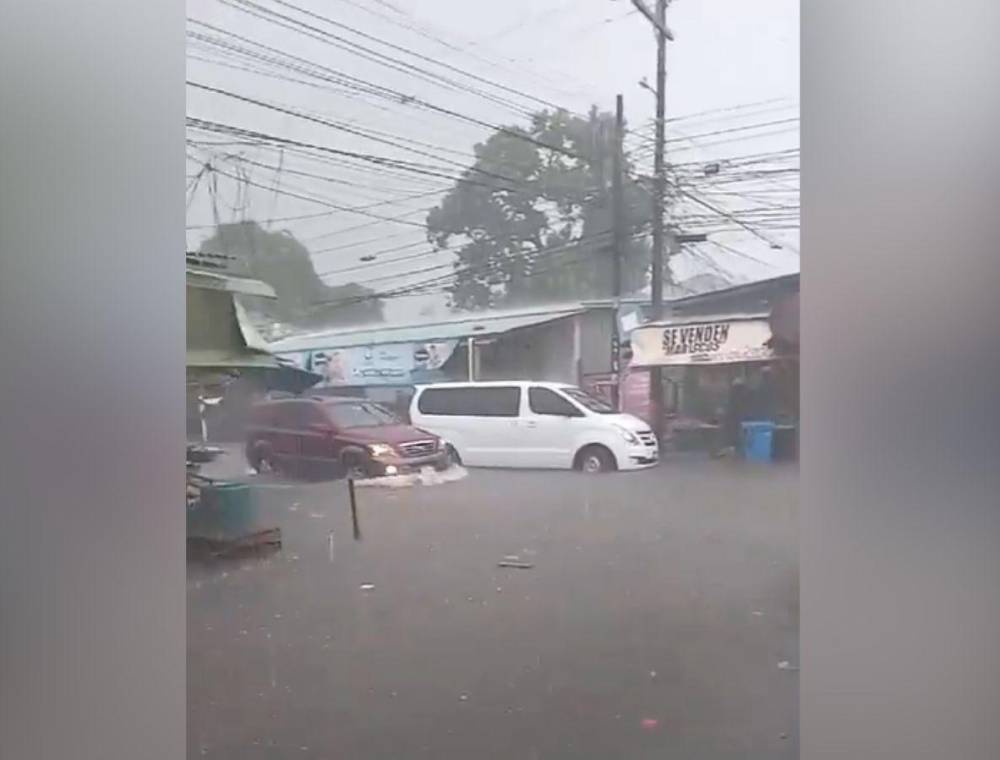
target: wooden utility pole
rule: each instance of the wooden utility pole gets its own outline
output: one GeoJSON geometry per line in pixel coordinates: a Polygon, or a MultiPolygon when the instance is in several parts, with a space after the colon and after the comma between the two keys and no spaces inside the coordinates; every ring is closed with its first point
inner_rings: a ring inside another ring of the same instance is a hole
{"type": "MultiPolygon", "coordinates": [[[[653,198],[651,283],[652,319],[663,319],[663,281],[667,275],[667,267],[664,262],[665,234],[664,226],[665,206],[665,175],[664,158],[665,136],[665,88],[666,68],[665,64],[666,42],[675,39],[666,24],[666,10],[667,0],[657,0],[655,16],[642,0],[632,0],[632,4],[652,23],[656,31],[657,43],[657,58],[655,92],[656,104],[654,152],[654,187],[653,198]]],[[[663,425],[663,380],[661,367],[655,366],[650,369],[650,405],[656,434],[662,441],[663,425]]]]}
{"type": "Polygon", "coordinates": [[[613,304],[612,315],[611,366],[613,378],[611,389],[613,405],[617,410],[620,406],[619,392],[621,343],[619,332],[619,312],[621,292],[621,270],[626,238],[625,229],[623,186],[623,173],[624,169],[623,152],[624,126],[623,97],[620,93],[616,99],[616,114],[614,138],[612,186],[613,204],[613,266],[612,289],[613,304]]]}

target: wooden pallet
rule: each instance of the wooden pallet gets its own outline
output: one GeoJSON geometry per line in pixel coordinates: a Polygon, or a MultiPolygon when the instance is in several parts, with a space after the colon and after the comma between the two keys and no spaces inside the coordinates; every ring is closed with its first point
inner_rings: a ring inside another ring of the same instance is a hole
{"type": "Polygon", "coordinates": [[[190,552],[200,556],[216,559],[225,559],[272,551],[280,550],[282,543],[281,528],[270,528],[233,539],[219,539],[194,536],[188,537],[188,547],[190,552]]]}

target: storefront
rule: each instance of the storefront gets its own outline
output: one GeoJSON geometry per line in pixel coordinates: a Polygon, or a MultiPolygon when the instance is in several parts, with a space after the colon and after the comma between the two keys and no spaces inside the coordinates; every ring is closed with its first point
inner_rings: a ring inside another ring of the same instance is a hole
{"type": "Polygon", "coordinates": [[[630,341],[632,356],[624,377],[621,395],[625,411],[650,419],[649,396],[649,371],[652,366],[662,367],[664,391],[662,407],[666,421],[666,433],[681,448],[711,447],[717,440],[734,381],[742,379],[754,399],[752,415],[788,421],[794,416],[794,410],[787,409],[770,376],[778,357],[774,349],[768,312],[736,315],[680,317],[644,325],[632,331],[630,341]]]}

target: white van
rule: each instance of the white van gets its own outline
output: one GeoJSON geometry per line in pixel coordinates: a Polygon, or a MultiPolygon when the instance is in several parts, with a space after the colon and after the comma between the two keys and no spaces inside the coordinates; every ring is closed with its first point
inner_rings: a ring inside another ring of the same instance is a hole
{"type": "Polygon", "coordinates": [[[646,423],[631,415],[617,413],[604,402],[573,386],[559,383],[520,381],[446,383],[418,386],[411,401],[410,416],[412,424],[444,439],[457,461],[469,466],[529,468],[573,468],[589,472],[637,469],[655,465],[659,457],[656,437],[646,423]]]}

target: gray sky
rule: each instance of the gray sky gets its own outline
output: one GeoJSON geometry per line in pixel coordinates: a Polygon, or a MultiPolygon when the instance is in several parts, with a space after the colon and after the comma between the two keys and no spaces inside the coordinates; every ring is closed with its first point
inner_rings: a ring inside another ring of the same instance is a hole
{"type": "MultiPolygon", "coordinates": [[[[273,0],[253,0],[252,13],[272,12],[301,21],[318,31],[295,32],[279,17],[260,18],[219,0],[188,0],[188,17],[274,49],[269,51],[227,35],[220,45],[188,38],[188,80],[341,124],[338,129],[189,86],[187,115],[330,148],[417,162],[436,173],[455,176],[470,162],[472,146],[492,130],[461,117],[491,124],[525,124],[523,112],[542,107],[540,100],[585,114],[592,103],[611,112],[616,93],[623,93],[630,133],[626,142],[640,171],[649,171],[654,97],[637,82],[655,77],[655,41],[649,25],[626,0],[321,0],[286,0],[289,4],[324,17],[319,20],[273,0]],[[408,103],[304,76],[302,68],[315,64],[462,115],[450,116],[408,103]],[[429,81],[399,60],[454,82],[429,81]],[[384,144],[346,130],[363,132],[404,146],[384,144]],[[283,52],[303,59],[277,66],[283,52]]],[[[688,204],[677,211],[693,225],[728,228],[711,236],[722,245],[702,245],[672,261],[677,277],[712,271],[738,279],[757,279],[798,270],[798,229],[786,229],[798,200],[798,153],[799,24],[797,0],[674,0],[667,14],[677,40],[668,46],[667,117],[668,161],[696,169],[699,162],[748,156],[756,163],[738,162],[710,182],[699,179],[699,197],[751,224],[758,236],[719,217],[718,226],[705,219],[705,208],[688,204]],[[767,175],[747,185],[747,171],[767,171],[767,175]],[[758,209],[785,205],[785,212],[758,209]]],[[[189,154],[202,160],[223,150],[241,153],[247,161],[217,163],[225,173],[245,172],[249,187],[219,176],[216,193],[203,178],[190,195],[188,245],[196,248],[215,219],[313,217],[272,223],[272,229],[288,228],[312,250],[316,268],[331,285],[353,280],[383,292],[447,273],[451,254],[431,253],[421,228],[425,212],[451,184],[449,180],[320,153],[322,160],[268,148],[240,146],[189,146],[189,154]],[[340,212],[329,205],[368,209],[340,212]],[[364,264],[360,257],[377,253],[376,261],[364,264]]],[[[390,321],[407,319],[444,300],[441,293],[388,299],[386,313],[390,321]]],[[[188,138],[212,143],[231,139],[188,129],[188,138]]],[[[220,39],[219,31],[189,22],[189,33],[220,39]]],[[[198,163],[188,161],[189,178],[198,172],[198,163]]]]}

